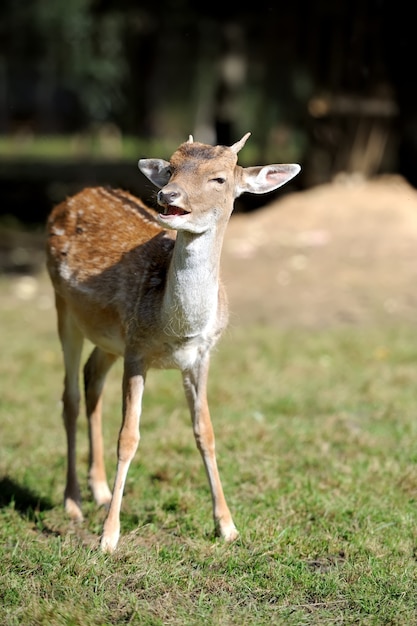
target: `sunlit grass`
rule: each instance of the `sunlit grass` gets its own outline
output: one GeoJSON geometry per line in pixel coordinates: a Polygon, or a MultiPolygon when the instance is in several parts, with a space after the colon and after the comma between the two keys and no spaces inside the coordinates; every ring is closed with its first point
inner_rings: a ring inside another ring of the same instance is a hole
{"type": "MultiPolygon", "coordinates": [[[[173,137],[167,140],[155,138],[143,139],[130,135],[122,135],[116,128],[104,126],[95,130],[88,132],[69,135],[37,135],[31,132],[22,132],[15,134],[0,136],[0,161],[16,160],[23,159],[27,161],[41,161],[45,160],[63,162],[94,159],[95,160],[124,160],[135,163],[139,157],[153,155],[169,158],[181,142],[186,141],[188,136],[173,137]]],[[[248,144],[240,159],[243,164],[254,162],[259,156],[259,146],[252,141],[252,145],[248,144]]],[[[195,137],[196,141],[202,138],[195,137]]],[[[281,160],[285,160],[284,154],[281,160]]]]}
{"type": "Polygon", "coordinates": [[[132,136],[121,136],[117,131],[104,131],[74,134],[69,136],[61,135],[44,135],[40,136],[30,133],[22,133],[15,135],[7,135],[0,137],[0,159],[6,160],[11,158],[16,159],[22,158],[32,160],[52,159],[75,160],[86,158],[103,159],[116,159],[137,160],[138,155],[147,154],[149,150],[155,150],[155,154],[169,154],[178,146],[174,141],[170,142],[159,140],[141,140],[132,136]]]}
{"type": "MultiPolygon", "coordinates": [[[[62,162],[86,160],[125,160],[131,163],[143,156],[156,155],[163,158],[169,158],[177,148],[179,144],[188,139],[188,135],[184,136],[180,135],[167,140],[158,138],[144,139],[130,135],[122,135],[117,129],[110,126],[105,126],[83,133],[78,133],[71,135],[37,135],[29,131],[8,135],[0,135],[0,161],[15,161],[20,159],[31,162],[38,162],[47,161],[62,162]]],[[[253,138],[248,144],[239,159],[242,164],[253,164],[257,159],[261,158],[259,146],[253,138]]],[[[295,161],[299,151],[290,149],[281,154],[280,160],[284,162],[295,161]]],[[[276,148],[272,160],[278,158],[276,148]]],[[[195,141],[202,141],[201,137],[195,136],[195,141]]]]}
{"type": "MultiPolygon", "coordinates": [[[[49,286],[43,280],[28,294],[6,279],[0,281],[0,323],[3,330],[0,362],[0,622],[5,625],[200,624],[226,625],[379,624],[411,625],[417,623],[417,446],[416,394],[417,384],[417,345],[414,328],[407,326],[283,331],[273,326],[228,329],[213,356],[210,381],[210,405],[217,438],[218,459],[226,495],[241,536],[233,546],[213,539],[210,496],[202,464],[195,447],[178,371],[149,373],[143,411],[140,448],[128,476],[122,514],[122,537],[115,555],[103,556],[97,549],[104,513],[91,503],[86,484],[88,451],[85,417],[80,416],[78,457],[86,521],[77,527],[67,520],[61,505],[65,473],[65,439],[60,414],[62,367],[49,286]]],[[[120,387],[121,363],[110,374],[105,396],[105,423],[106,459],[110,480],[114,474],[121,409],[120,387]]]]}

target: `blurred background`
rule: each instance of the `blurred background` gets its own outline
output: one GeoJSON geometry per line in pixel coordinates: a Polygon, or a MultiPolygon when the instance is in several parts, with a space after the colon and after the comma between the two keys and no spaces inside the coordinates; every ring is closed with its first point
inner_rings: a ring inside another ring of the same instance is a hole
{"type": "MultiPolygon", "coordinates": [[[[249,130],[253,134],[239,158],[243,165],[277,162],[300,162],[303,173],[280,193],[307,188],[333,180],[340,172],[369,178],[385,172],[402,174],[412,185],[417,184],[417,87],[412,65],[415,52],[414,23],[400,7],[384,0],[295,0],[291,2],[259,0],[255,3],[215,2],[199,3],[188,0],[57,0],[2,0],[0,7],[0,219],[9,223],[17,221],[32,225],[42,223],[52,205],[86,184],[108,184],[121,186],[150,200],[153,192],[137,169],[137,159],[144,156],[167,157],[191,132],[197,140],[209,143],[231,144],[249,130]]],[[[237,204],[237,211],[251,211],[266,199],[243,197],[237,204]]]]}

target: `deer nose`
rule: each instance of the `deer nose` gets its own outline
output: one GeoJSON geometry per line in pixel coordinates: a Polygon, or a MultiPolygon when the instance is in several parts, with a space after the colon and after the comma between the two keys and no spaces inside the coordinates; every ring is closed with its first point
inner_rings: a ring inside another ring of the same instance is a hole
{"type": "Polygon", "coordinates": [[[157,195],[157,199],[160,204],[164,204],[168,205],[172,204],[178,199],[180,195],[179,191],[175,190],[171,190],[164,188],[159,191],[157,195]]]}

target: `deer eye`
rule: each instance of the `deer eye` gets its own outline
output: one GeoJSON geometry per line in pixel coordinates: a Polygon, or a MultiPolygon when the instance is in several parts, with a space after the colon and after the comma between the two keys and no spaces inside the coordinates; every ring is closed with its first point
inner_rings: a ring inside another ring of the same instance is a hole
{"type": "Polygon", "coordinates": [[[223,177],[216,177],[210,180],[219,184],[224,184],[226,181],[227,180],[223,177]]]}

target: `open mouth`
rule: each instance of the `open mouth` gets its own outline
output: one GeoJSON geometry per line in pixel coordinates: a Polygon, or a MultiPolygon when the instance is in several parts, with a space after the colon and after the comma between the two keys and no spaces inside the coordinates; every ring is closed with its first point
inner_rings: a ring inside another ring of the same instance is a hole
{"type": "Polygon", "coordinates": [[[160,214],[163,216],[180,216],[188,214],[188,211],[185,210],[179,207],[172,205],[163,205],[165,206],[161,206],[160,214]]]}

